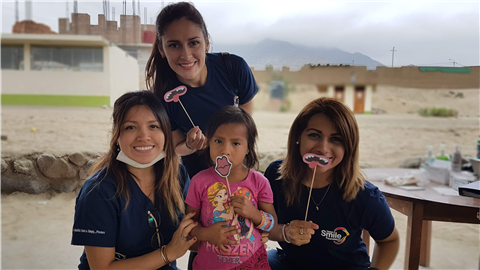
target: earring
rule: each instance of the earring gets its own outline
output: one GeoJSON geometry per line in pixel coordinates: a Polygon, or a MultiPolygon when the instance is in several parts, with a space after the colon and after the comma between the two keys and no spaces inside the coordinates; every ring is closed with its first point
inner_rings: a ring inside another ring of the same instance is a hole
{"type": "Polygon", "coordinates": [[[296,144],[299,145],[299,141],[296,141],[296,144]]]}
{"type": "Polygon", "coordinates": [[[116,149],[119,153],[120,152],[120,148],[118,142],[117,145],[116,149]]]}

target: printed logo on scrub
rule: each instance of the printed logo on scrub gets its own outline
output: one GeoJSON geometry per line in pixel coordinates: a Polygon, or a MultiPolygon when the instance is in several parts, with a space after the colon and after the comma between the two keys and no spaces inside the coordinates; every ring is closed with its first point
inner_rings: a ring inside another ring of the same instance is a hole
{"type": "Polygon", "coordinates": [[[322,230],[321,232],[321,236],[328,240],[335,241],[333,242],[337,245],[340,245],[344,243],[346,239],[349,235],[349,232],[343,227],[338,227],[332,231],[328,230],[322,230]]]}

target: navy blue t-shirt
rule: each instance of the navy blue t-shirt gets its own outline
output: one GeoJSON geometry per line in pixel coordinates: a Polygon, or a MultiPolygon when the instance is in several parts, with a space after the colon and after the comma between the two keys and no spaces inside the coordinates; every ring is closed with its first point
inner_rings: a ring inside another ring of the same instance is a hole
{"type": "MultiPolygon", "coordinates": [[[[237,80],[232,82],[230,78],[228,70],[222,55],[219,53],[208,53],[205,62],[208,70],[206,84],[200,87],[191,87],[187,85],[187,94],[180,96],[180,100],[194,123],[205,134],[207,124],[213,114],[226,106],[238,104],[242,105],[252,100],[259,90],[250,68],[243,58],[233,54],[230,55],[233,76],[232,80],[237,80]],[[237,94],[235,94],[235,88],[237,88],[237,94]]],[[[193,127],[191,123],[179,102],[170,102],[165,104],[173,132],[178,129],[186,134],[193,127]]],[[[182,162],[186,167],[191,178],[197,173],[210,167],[207,158],[196,152],[190,155],[182,157],[182,162]]],[[[172,89],[184,84],[175,77],[172,89]]]]}
{"type": "MultiPolygon", "coordinates": [[[[320,203],[317,210],[315,204],[311,201],[309,208],[307,221],[311,221],[319,226],[309,244],[298,246],[284,242],[279,242],[289,261],[300,269],[367,269],[370,265],[370,259],[365,244],[361,238],[362,230],[367,229],[374,240],[382,240],[390,236],[395,227],[394,220],[388,205],[381,191],[371,183],[367,182],[364,189],[359,191],[356,198],[349,203],[341,198],[343,193],[334,182],[325,196],[328,186],[312,190],[312,196],[316,203],[320,203]],[[325,194],[324,200],[320,202],[325,194]]],[[[287,206],[283,189],[283,180],[276,180],[280,176],[278,170],[283,160],[277,160],[269,165],[265,172],[265,177],[269,180],[274,196],[274,204],[279,224],[286,224],[294,220],[304,220],[308,196],[308,188],[303,186],[300,203],[287,206]]]]}
{"type": "MultiPolygon", "coordinates": [[[[247,63],[241,57],[231,54],[230,55],[234,77],[238,81],[234,82],[230,81],[229,74],[224,59],[220,53],[208,53],[205,61],[207,68],[207,79],[205,85],[198,87],[191,87],[187,85],[187,94],[180,96],[180,100],[195,124],[205,133],[207,123],[213,114],[224,107],[235,104],[236,95],[238,97],[238,104],[241,105],[251,101],[258,91],[258,87],[256,83],[253,75],[247,63]],[[235,94],[235,86],[238,86],[238,93],[235,94]]],[[[191,123],[180,104],[177,102],[166,103],[167,111],[173,131],[179,129],[186,133],[193,127],[191,123]]],[[[172,89],[183,84],[175,77],[175,84],[172,89]]]]}
{"type": "MultiPolygon", "coordinates": [[[[155,207],[151,200],[144,194],[131,176],[128,177],[128,186],[130,193],[130,199],[129,206],[125,209],[126,201],[120,196],[114,196],[118,186],[110,175],[105,175],[105,171],[101,170],[93,175],[85,182],[77,196],[71,245],[106,247],[114,247],[115,251],[129,258],[143,255],[158,249],[158,241],[155,234],[155,229],[149,226],[148,217],[148,211],[152,212],[157,220],[161,236],[161,245],[168,244],[179,225],[171,220],[169,214],[161,199],[157,199],[159,206],[155,207]],[[151,240],[153,235],[155,241],[151,240]]],[[[190,179],[183,165],[180,165],[179,181],[185,199],[190,183],[190,179]]],[[[86,255],[84,251],[80,259],[79,269],[90,269],[86,255]]],[[[171,267],[165,266],[160,269],[177,269],[175,261],[171,267]]],[[[183,218],[179,214],[179,219],[183,218]]]]}

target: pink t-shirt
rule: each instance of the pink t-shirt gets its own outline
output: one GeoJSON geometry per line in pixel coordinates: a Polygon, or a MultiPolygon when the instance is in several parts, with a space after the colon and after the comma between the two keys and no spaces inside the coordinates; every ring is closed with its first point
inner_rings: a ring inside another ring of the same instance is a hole
{"type": "MultiPolygon", "coordinates": [[[[238,266],[249,259],[259,248],[264,249],[261,239],[261,234],[257,228],[249,220],[235,214],[228,204],[229,191],[227,186],[227,182],[216,173],[213,167],[202,171],[193,177],[190,184],[186,200],[187,204],[201,211],[201,221],[202,226],[207,227],[219,221],[230,220],[231,225],[234,219],[241,230],[240,237],[240,244],[228,246],[230,253],[223,253],[215,246],[207,242],[200,242],[198,250],[198,254],[195,258],[193,265],[193,269],[231,269],[238,266]]],[[[273,194],[268,181],[261,173],[250,170],[247,177],[244,181],[236,183],[229,183],[232,195],[239,195],[248,197],[253,205],[258,208],[258,201],[273,203],[273,194]]]]}

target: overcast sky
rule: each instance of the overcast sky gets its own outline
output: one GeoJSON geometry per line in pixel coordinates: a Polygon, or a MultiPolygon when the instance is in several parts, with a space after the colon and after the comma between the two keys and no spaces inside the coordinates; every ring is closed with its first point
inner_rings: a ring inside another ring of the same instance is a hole
{"type": "MultiPolygon", "coordinates": [[[[312,47],[335,47],[351,53],[360,52],[388,66],[392,64],[392,48],[395,47],[395,55],[394,66],[423,65],[454,66],[474,66],[479,66],[479,17],[480,5],[478,1],[452,2],[388,2],[384,1],[370,2],[304,1],[300,0],[290,1],[268,1],[192,1],[204,17],[214,44],[246,44],[255,43],[266,38],[275,39],[312,47]]],[[[69,13],[73,12],[73,1],[44,1],[33,0],[33,21],[49,25],[53,31],[58,31],[58,17],[66,17],[68,3],[69,13]]],[[[2,33],[10,33],[15,20],[15,1],[2,0],[2,33]]],[[[91,24],[97,24],[97,14],[103,13],[102,0],[88,1],[79,0],[77,10],[81,13],[89,13],[91,17],[91,24]]],[[[148,8],[147,23],[154,21],[161,7],[161,1],[150,1],[142,0],[140,12],[144,24],[144,7],[148,8]]],[[[122,12],[122,1],[110,1],[110,8],[115,7],[115,16],[117,20],[122,12]]],[[[19,20],[25,20],[25,1],[18,1],[19,13],[19,20]]],[[[132,0],[127,2],[127,14],[132,14],[132,0]]],[[[134,9],[138,9],[137,0],[134,9]]],[[[172,1],[165,1],[166,5],[172,1]]]]}

